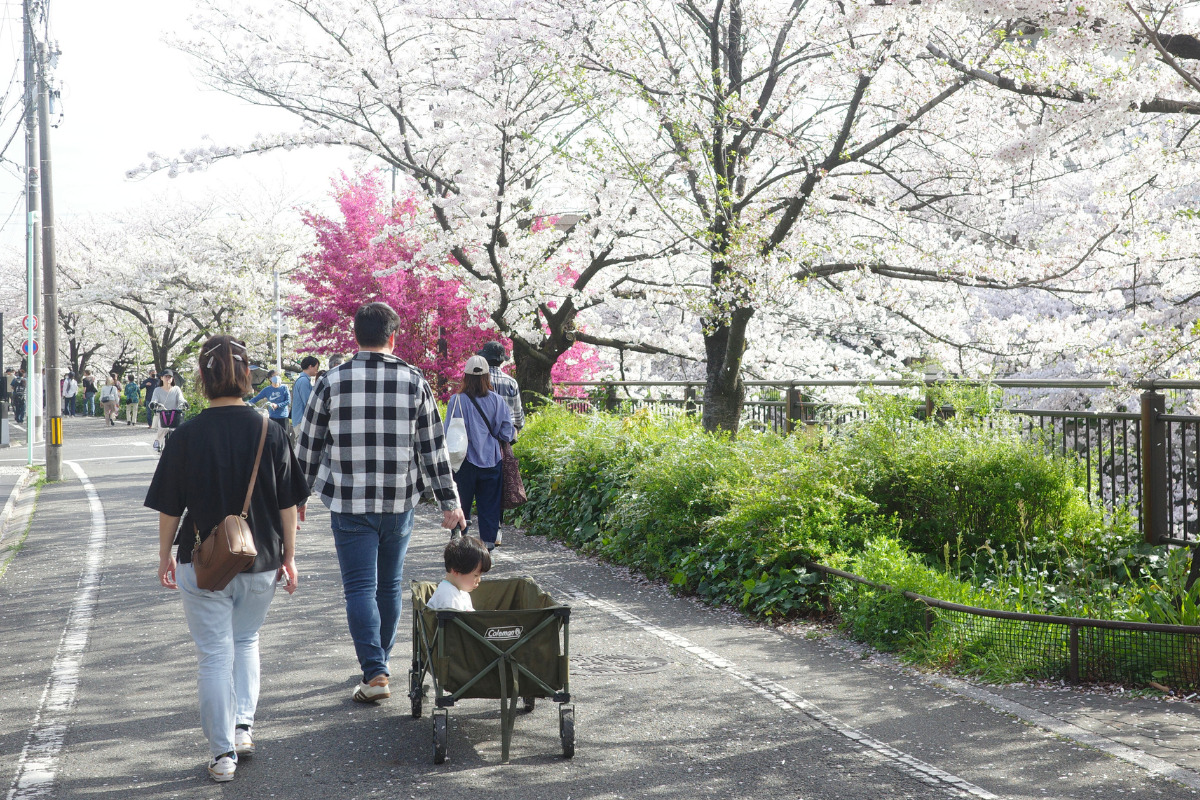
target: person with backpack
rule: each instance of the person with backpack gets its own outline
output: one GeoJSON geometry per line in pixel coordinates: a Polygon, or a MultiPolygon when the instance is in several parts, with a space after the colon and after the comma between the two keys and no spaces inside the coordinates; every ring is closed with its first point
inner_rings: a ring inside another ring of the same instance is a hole
{"type": "Polygon", "coordinates": [[[107,384],[102,387],[99,394],[101,403],[104,413],[105,421],[111,426],[115,426],[115,420],[118,414],[121,387],[116,374],[111,373],[107,384]]]}
{"type": "Polygon", "coordinates": [[[505,399],[492,390],[489,364],[484,357],[476,355],[467,360],[460,392],[451,396],[447,405],[447,422],[459,417],[464,420],[468,441],[466,458],[454,475],[461,505],[470,528],[472,501],[476,507],[479,525],[478,535],[489,551],[495,547],[501,515],[502,487],[502,460],[501,441],[511,443],[515,435],[511,410],[505,399]]]}
{"type": "Polygon", "coordinates": [[[134,425],[137,420],[138,409],[140,404],[140,396],[141,388],[133,374],[131,372],[127,377],[127,381],[124,388],[124,397],[126,405],[126,417],[127,425],[134,425]]]}
{"type": "Polygon", "coordinates": [[[83,413],[87,416],[95,416],[96,411],[95,400],[98,390],[95,378],[93,377],[90,369],[85,369],[83,377],[79,384],[84,396],[83,413]]]}

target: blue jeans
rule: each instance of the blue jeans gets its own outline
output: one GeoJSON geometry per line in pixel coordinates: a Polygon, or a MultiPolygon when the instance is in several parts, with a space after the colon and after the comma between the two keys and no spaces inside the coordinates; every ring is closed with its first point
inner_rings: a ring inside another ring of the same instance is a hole
{"type": "Polygon", "coordinates": [[[224,590],[215,593],[197,588],[194,567],[191,563],[178,565],[176,576],[189,629],[195,642],[197,650],[199,702],[202,729],[209,743],[211,755],[215,757],[234,750],[234,731],[237,724],[252,725],[259,696],[260,676],[258,634],[275,592],[275,571],[237,574],[224,590]]]}
{"type": "Polygon", "coordinates": [[[454,479],[458,489],[461,506],[468,521],[470,521],[472,503],[475,503],[478,522],[478,536],[484,543],[495,544],[501,516],[502,482],[502,462],[487,468],[477,466],[465,460],[458,472],[454,473],[454,479]]]}
{"type": "Polygon", "coordinates": [[[96,393],[92,392],[86,392],[84,398],[84,413],[89,416],[94,416],[96,408],[95,401],[96,393]]]}
{"type": "Polygon", "coordinates": [[[343,583],[348,625],[365,683],[380,674],[390,675],[388,665],[401,613],[403,565],[412,530],[414,509],[403,513],[350,514],[331,512],[331,525],[343,583]]]}

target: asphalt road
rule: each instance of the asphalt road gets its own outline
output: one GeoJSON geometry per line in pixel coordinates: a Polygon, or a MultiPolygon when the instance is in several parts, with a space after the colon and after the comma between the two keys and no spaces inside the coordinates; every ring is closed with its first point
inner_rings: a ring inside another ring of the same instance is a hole
{"type": "MultiPolygon", "coordinates": [[[[1107,798],[1121,796],[1192,797],[1196,790],[1026,722],[880,659],[863,657],[824,628],[802,628],[786,633],[753,625],[728,612],[711,610],[609,566],[509,529],[490,578],[527,574],[571,607],[571,687],[576,710],[576,756],[561,758],[556,709],[547,701],[517,720],[510,763],[501,765],[497,702],[468,700],[450,710],[449,761],[433,765],[430,716],[412,720],[405,697],[366,707],[349,699],[358,674],[346,626],[328,516],[316,503],[299,536],[300,591],[290,597],[280,591],[262,632],[262,694],[255,731],[258,753],[242,763],[233,783],[216,785],[205,777],[206,750],[196,712],[194,651],[176,594],[156,584],[156,516],[141,504],[156,462],[146,427],[104,428],[98,420],[66,420],[67,481],[42,488],[27,538],[10,534],[3,544],[14,558],[0,580],[0,788],[10,800],[30,798],[375,798],[803,798],[1107,798]]],[[[419,512],[405,578],[437,579],[445,537],[430,509],[419,512]]],[[[392,668],[402,685],[411,651],[407,604],[392,668]]],[[[22,454],[0,451],[0,466],[22,454]]]]}

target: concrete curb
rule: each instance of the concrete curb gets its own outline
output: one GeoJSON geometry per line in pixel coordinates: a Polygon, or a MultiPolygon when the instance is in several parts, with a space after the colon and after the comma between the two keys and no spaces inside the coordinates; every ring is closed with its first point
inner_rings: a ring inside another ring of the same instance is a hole
{"type": "Polygon", "coordinates": [[[25,470],[14,487],[3,509],[0,513],[0,542],[3,542],[7,535],[8,524],[15,513],[20,496],[23,491],[32,481],[35,473],[31,470],[25,470]]]}

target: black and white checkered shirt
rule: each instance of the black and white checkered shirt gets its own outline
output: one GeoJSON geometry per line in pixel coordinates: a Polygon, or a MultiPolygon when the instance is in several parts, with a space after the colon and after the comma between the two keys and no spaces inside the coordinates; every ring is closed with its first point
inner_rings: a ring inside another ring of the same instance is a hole
{"type": "Polygon", "coordinates": [[[297,454],[309,485],[331,511],[346,514],[401,513],[415,506],[423,485],[431,489],[443,511],[459,508],[459,500],[444,439],[443,427],[432,391],[420,372],[393,355],[366,351],[327,372],[314,387],[298,434],[297,454]]]}
{"type": "Polygon", "coordinates": [[[493,391],[505,400],[511,411],[513,426],[518,430],[522,428],[525,421],[518,382],[512,377],[502,372],[500,367],[491,366],[490,375],[493,391]]]}

